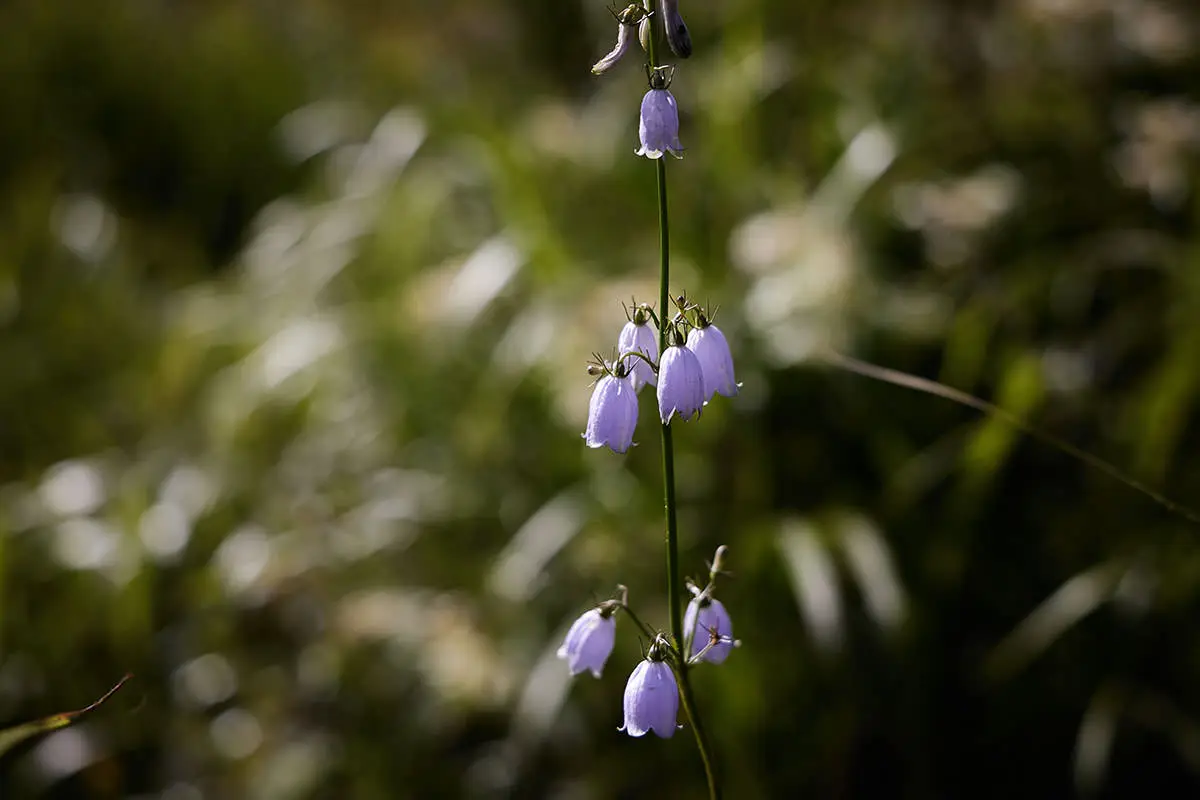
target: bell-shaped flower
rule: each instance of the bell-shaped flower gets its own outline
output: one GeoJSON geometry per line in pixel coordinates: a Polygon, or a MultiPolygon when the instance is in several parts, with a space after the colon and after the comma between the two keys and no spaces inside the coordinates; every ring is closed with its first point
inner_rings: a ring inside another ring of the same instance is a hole
{"type": "Polygon", "coordinates": [[[614,453],[625,453],[631,445],[638,414],[637,394],[627,376],[620,372],[622,368],[617,365],[618,375],[606,374],[597,381],[590,402],[587,427],[583,436],[588,446],[594,448],[608,446],[614,453]]]}
{"type": "Polygon", "coordinates": [[[606,613],[603,608],[593,608],[582,615],[573,623],[557,653],[557,657],[567,661],[571,675],[575,675],[588,669],[597,678],[601,677],[601,672],[614,647],[615,635],[615,619],[611,611],[606,613]]]}
{"type": "Polygon", "coordinates": [[[674,345],[667,347],[660,360],[657,389],[657,394],[662,424],[668,424],[673,414],[677,413],[686,421],[699,412],[704,403],[703,375],[701,365],[696,355],[685,347],[674,345]]]}
{"type": "Polygon", "coordinates": [[[663,662],[647,659],[638,664],[628,680],[624,695],[624,723],[620,730],[639,738],[652,730],[659,738],[670,738],[676,730],[679,698],[675,677],[669,665],[663,662]]]}
{"type": "Polygon", "coordinates": [[[642,101],[639,124],[639,135],[641,146],[635,153],[653,159],[661,158],[664,152],[670,152],[674,155],[681,153],[683,148],[679,140],[679,118],[676,102],[670,91],[664,88],[651,89],[647,92],[642,101]]]}
{"type": "Polygon", "coordinates": [[[645,384],[656,385],[656,377],[652,363],[658,360],[658,345],[656,333],[646,321],[639,322],[640,317],[635,313],[635,317],[625,325],[620,334],[618,344],[618,352],[622,355],[633,352],[641,352],[646,359],[635,356],[625,359],[630,371],[630,379],[635,390],[640,391],[645,384]]]}
{"type": "Polygon", "coordinates": [[[693,599],[686,609],[683,625],[685,636],[691,636],[691,658],[703,652],[702,660],[718,664],[723,662],[728,656],[733,647],[731,619],[723,604],[718,600],[701,596],[693,599]]]}
{"type": "Polygon", "coordinates": [[[717,393],[727,397],[734,397],[738,392],[738,385],[735,381],[733,362],[728,344],[722,332],[714,325],[701,318],[701,326],[692,329],[688,335],[686,345],[696,356],[699,361],[703,376],[703,389],[705,404],[717,393]]]}

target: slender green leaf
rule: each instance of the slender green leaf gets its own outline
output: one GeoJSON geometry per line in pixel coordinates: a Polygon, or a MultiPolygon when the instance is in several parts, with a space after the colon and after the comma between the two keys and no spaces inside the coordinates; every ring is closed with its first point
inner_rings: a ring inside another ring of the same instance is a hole
{"type": "Polygon", "coordinates": [[[96,701],[81,709],[60,713],[5,729],[0,731],[0,756],[19,743],[33,736],[69,726],[82,716],[96,709],[106,701],[131,678],[132,674],[126,674],[110,689],[96,701]]]}

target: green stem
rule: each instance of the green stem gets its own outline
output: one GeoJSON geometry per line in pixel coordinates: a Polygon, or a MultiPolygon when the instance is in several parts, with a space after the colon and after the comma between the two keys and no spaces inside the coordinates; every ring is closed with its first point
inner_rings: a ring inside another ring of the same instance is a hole
{"type": "Polygon", "coordinates": [[[717,780],[715,764],[709,742],[696,706],[690,683],[687,677],[687,666],[681,658],[681,663],[677,674],[679,682],[681,699],[686,714],[691,723],[699,752],[703,763],[709,790],[710,800],[721,800],[721,790],[717,780]]]}
{"type": "MultiPolygon", "coordinates": [[[[691,725],[705,770],[710,800],[721,800],[721,791],[717,779],[714,758],[694,698],[690,684],[682,625],[680,580],[672,431],[669,424],[662,424],[664,498],[666,525],[668,610],[672,636],[678,657],[675,669],[684,711],[691,725]]],[[[660,359],[667,346],[666,323],[671,317],[671,301],[669,291],[669,225],[665,157],[655,159],[658,197],[660,262],[660,285],[658,329],[660,359]]],[[[659,65],[656,57],[657,41],[662,23],[655,14],[652,18],[652,31],[648,39],[648,54],[651,69],[659,65]]],[[[647,12],[653,12],[657,4],[650,0],[643,0],[647,12]]]]}
{"type": "MultiPolygon", "coordinates": [[[[662,424],[662,439],[664,498],[666,525],[668,607],[671,632],[676,650],[680,655],[676,670],[682,703],[692,728],[704,767],[711,800],[720,800],[721,792],[716,776],[714,759],[691,690],[682,624],[680,579],[672,430],[669,424],[662,424]]],[[[665,158],[655,159],[657,177],[660,238],[660,282],[659,317],[662,322],[670,318],[669,271],[669,224],[665,158]]],[[[659,352],[664,353],[667,346],[666,324],[659,324],[659,352]]]]}
{"type": "MultiPolygon", "coordinates": [[[[664,499],[666,520],[667,570],[667,589],[669,600],[669,615],[671,632],[677,648],[682,652],[683,642],[682,620],[680,604],[681,593],[679,584],[678,547],[672,430],[668,422],[662,425],[664,499]]],[[[659,310],[660,319],[665,320],[669,318],[669,229],[665,167],[663,158],[656,159],[659,207],[660,241],[660,287],[659,310]]],[[[666,324],[659,327],[659,347],[660,357],[668,346],[666,324]]]]}
{"type": "Polygon", "coordinates": [[[648,642],[653,641],[655,637],[654,632],[646,625],[642,621],[628,605],[622,604],[621,608],[630,618],[646,638],[648,642]]]}

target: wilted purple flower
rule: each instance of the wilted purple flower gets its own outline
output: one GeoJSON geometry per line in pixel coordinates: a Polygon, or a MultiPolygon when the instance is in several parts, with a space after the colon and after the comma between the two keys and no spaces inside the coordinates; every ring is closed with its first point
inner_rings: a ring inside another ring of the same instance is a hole
{"type": "Polygon", "coordinates": [[[704,399],[707,404],[717,392],[727,397],[734,397],[738,392],[738,386],[734,378],[734,369],[729,346],[722,332],[716,326],[701,318],[702,326],[692,329],[687,338],[687,348],[695,354],[700,363],[703,376],[703,385],[704,399]]]}
{"type": "Polygon", "coordinates": [[[645,11],[639,6],[632,4],[617,16],[618,24],[618,35],[617,42],[613,50],[606,55],[592,67],[592,74],[601,75],[617,63],[627,52],[633,40],[634,32],[641,20],[645,15],[645,11]]]}
{"type": "Polygon", "coordinates": [[[709,662],[719,664],[727,658],[733,646],[731,618],[720,600],[696,597],[690,602],[686,610],[683,625],[684,635],[692,637],[691,656],[695,657],[709,645],[714,633],[721,639],[706,651],[702,659],[709,662]]]}
{"type": "Polygon", "coordinates": [[[582,615],[573,623],[557,653],[558,658],[566,660],[572,676],[589,669],[596,678],[601,677],[601,672],[614,646],[615,634],[615,619],[611,612],[606,614],[601,608],[593,608],[582,615]]]}
{"type": "Polygon", "coordinates": [[[639,124],[639,135],[641,146],[634,154],[652,159],[660,159],[665,151],[677,156],[683,149],[678,137],[679,129],[679,120],[676,102],[669,90],[652,88],[647,92],[642,101],[639,124]]]}
{"type": "MultiPolygon", "coordinates": [[[[620,334],[618,344],[618,353],[623,354],[636,351],[642,353],[651,361],[656,361],[658,356],[658,343],[654,330],[645,321],[639,322],[639,317],[635,311],[634,319],[626,323],[620,334]]],[[[640,391],[645,384],[656,385],[656,376],[652,364],[641,358],[633,357],[625,360],[630,372],[630,379],[635,390],[640,391]]]]}
{"type": "Polygon", "coordinates": [[[651,730],[661,738],[670,738],[676,730],[679,699],[677,684],[672,670],[665,662],[646,659],[639,663],[628,680],[624,695],[624,723],[620,730],[639,738],[651,730]]]}
{"type": "Polygon", "coordinates": [[[590,402],[587,429],[583,435],[588,446],[594,448],[608,446],[613,452],[624,453],[631,446],[638,413],[637,394],[627,376],[618,377],[612,374],[606,374],[597,381],[590,402]]]}
{"type": "Polygon", "coordinates": [[[695,354],[685,347],[674,345],[668,347],[661,357],[658,377],[657,392],[661,421],[666,425],[676,411],[685,421],[699,413],[704,402],[703,376],[701,364],[695,354]]]}

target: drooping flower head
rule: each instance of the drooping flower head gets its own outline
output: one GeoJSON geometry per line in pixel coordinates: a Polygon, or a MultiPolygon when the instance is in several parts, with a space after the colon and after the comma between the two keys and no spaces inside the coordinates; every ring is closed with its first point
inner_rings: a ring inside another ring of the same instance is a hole
{"type": "Polygon", "coordinates": [[[635,390],[640,391],[645,384],[655,386],[657,381],[652,362],[656,362],[658,357],[658,345],[656,333],[649,324],[650,315],[644,306],[635,306],[629,320],[620,333],[618,344],[618,352],[621,356],[633,352],[641,352],[646,358],[644,359],[636,356],[626,359],[630,370],[630,378],[635,390]]]}
{"type": "Polygon", "coordinates": [[[660,358],[657,391],[661,419],[664,424],[668,424],[673,414],[678,413],[685,421],[699,413],[704,403],[704,389],[702,368],[696,354],[676,342],[667,347],[660,358]]]}
{"type": "Polygon", "coordinates": [[[627,52],[633,40],[635,31],[638,27],[640,22],[648,16],[644,7],[639,3],[631,3],[619,13],[613,13],[618,22],[618,35],[617,42],[613,50],[606,55],[592,67],[592,73],[596,75],[602,75],[617,63],[627,52]]]}
{"type": "Polygon", "coordinates": [[[686,610],[683,625],[685,637],[691,637],[692,644],[690,656],[694,657],[703,652],[702,660],[718,664],[722,663],[728,656],[733,647],[731,618],[723,605],[719,600],[706,597],[702,593],[691,601],[686,610]]]}
{"type": "Polygon", "coordinates": [[[661,158],[665,151],[677,156],[684,150],[679,138],[679,119],[676,101],[668,88],[670,82],[668,70],[653,70],[651,74],[651,88],[642,99],[639,123],[639,136],[641,147],[634,153],[653,159],[661,158]]]}
{"type": "Polygon", "coordinates": [[[717,393],[727,397],[734,397],[738,392],[738,385],[735,380],[733,362],[728,344],[722,332],[708,320],[704,313],[698,313],[698,326],[691,330],[687,338],[687,348],[695,354],[700,363],[703,376],[703,390],[705,404],[717,393]]]}
{"type": "Polygon", "coordinates": [[[670,738],[676,730],[679,699],[677,683],[670,666],[659,658],[656,644],[651,647],[647,658],[637,665],[627,683],[624,695],[624,723],[620,729],[634,737],[640,737],[651,731],[661,738],[670,738]]]}
{"type": "Polygon", "coordinates": [[[575,675],[588,669],[597,678],[601,677],[601,672],[614,647],[615,629],[614,607],[603,605],[585,612],[573,623],[557,653],[557,657],[567,661],[571,675],[575,675]]]}
{"type": "Polygon", "coordinates": [[[596,383],[590,402],[587,427],[583,436],[588,446],[594,448],[608,446],[614,453],[625,453],[633,443],[632,439],[637,420],[637,396],[624,365],[618,361],[603,374],[596,383]]]}

